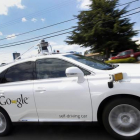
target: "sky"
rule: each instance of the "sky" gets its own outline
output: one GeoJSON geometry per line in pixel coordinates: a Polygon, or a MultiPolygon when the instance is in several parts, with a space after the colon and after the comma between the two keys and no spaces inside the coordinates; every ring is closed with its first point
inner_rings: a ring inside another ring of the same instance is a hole
{"type": "MultiPolygon", "coordinates": [[[[17,36],[14,35],[26,32],[39,28],[60,22],[75,18],[74,17],[74,15],[78,15],[80,11],[89,9],[90,0],[0,0],[0,39],[7,38],[4,40],[0,40],[0,47],[2,46],[1,45],[20,41],[39,36],[66,29],[77,25],[77,20],[75,20],[62,24],[34,32],[15,37],[17,36]],[[8,37],[12,37],[13,38],[8,38],[8,37]]],[[[30,51],[24,55],[23,54],[23,58],[37,54],[37,49],[36,45],[40,42],[39,41],[35,41],[37,42],[34,42],[18,46],[16,46],[0,49],[0,63],[7,63],[13,61],[12,54],[12,53],[17,52],[22,54],[23,53],[31,47],[34,46],[30,51]]],[[[84,51],[88,50],[90,48],[80,48],[79,45],[67,45],[65,42],[66,38],[71,34],[66,34],[64,35],[63,35],[47,39],[45,40],[48,41],[52,46],[53,50],[60,50],[61,53],[72,51],[76,51],[84,53],[84,51]]],[[[135,30],[140,30],[140,13],[128,17],[131,19],[131,22],[136,22],[135,26],[134,27],[135,30]]],[[[128,8],[128,10],[136,8],[140,6],[140,1],[139,1],[132,3],[128,8]]],[[[123,4],[129,2],[133,1],[131,0],[120,0],[119,4],[123,4]]],[[[139,34],[132,39],[136,40],[140,40],[140,34],[139,34]]],[[[140,8],[128,13],[130,14],[134,12],[140,11],[140,8]]],[[[119,7],[123,9],[124,6],[119,7]]]]}

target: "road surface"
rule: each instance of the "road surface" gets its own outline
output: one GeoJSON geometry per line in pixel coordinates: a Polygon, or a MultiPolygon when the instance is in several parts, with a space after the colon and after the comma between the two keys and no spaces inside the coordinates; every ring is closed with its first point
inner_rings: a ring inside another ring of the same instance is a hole
{"type": "Polygon", "coordinates": [[[18,125],[14,126],[13,131],[10,135],[5,137],[1,137],[0,140],[116,140],[110,136],[105,130],[105,129],[98,125],[98,123],[93,123],[93,125],[81,124],[75,125],[50,125],[44,124],[46,125],[39,125],[35,124],[31,125],[32,124],[18,125]]]}

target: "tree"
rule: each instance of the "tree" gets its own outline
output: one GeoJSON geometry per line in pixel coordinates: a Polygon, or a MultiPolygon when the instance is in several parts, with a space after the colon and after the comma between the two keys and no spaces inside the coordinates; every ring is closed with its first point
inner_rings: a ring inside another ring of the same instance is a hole
{"type": "Polygon", "coordinates": [[[138,34],[138,32],[133,30],[133,25],[136,23],[131,23],[129,18],[125,17],[123,17],[123,15],[129,12],[126,10],[128,6],[120,10],[117,7],[119,0],[90,0],[93,2],[90,6],[90,10],[88,11],[82,11],[77,17],[79,21],[78,22],[78,26],[73,27],[75,28],[72,32],[71,36],[68,36],[66,42],[68,44],[77,44],[81,46],[82,47],[90,47],[91,51],[100,52],[104,52],[104,55],[105,53],[107,57],[109,57],[110,51],[113,50],[117,52],[119,52],[128,49],[132,49],[137,50],[135,49],[139,46],[132,39],[132,37],[138,34]]]}
{"type": "Polygon", "coordinates": [[[87,49],[84,53],[84,55],[87,55],[88,54],[88,50],[87,49]]]}

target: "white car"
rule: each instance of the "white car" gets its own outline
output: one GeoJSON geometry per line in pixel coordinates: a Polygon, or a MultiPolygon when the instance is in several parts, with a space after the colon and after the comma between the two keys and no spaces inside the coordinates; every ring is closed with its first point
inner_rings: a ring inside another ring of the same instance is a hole
{"type": "Polygon", "coordinates": [[[140,64],[121,64],[113,66],[84,56],[73,54],[56,54],[54,55],[45,55],[22,60],[0,67],[0,136],[5,135],[9,133],[14,122],[95,122],[97,121],[104,125],[107,131],[119,139],[127,139],[127,140],[139,138],[140,134],[140,64]]]}

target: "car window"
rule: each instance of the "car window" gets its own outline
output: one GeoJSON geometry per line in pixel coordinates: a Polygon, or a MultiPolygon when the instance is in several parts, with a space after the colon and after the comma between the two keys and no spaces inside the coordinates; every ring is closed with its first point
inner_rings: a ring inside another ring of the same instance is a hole
{"type": "Polygon", "coordinates": [[[118,56],[122,56],[126,55],[125,52],[121,52],[123,53],[119,53],[118,56]]]}
{"type": "MultiPolygon", "coordinates": [[[[51,59],[49,58],[47,59],[41,59],[36,61],[36,69],[37,79],[41,79],[54,78],[66,77],[65,71],[67,68],[75,66],[75,65],[72,64],[66,61],[58,59],[52,58],[51,59]]],[[[85,70],[82,71],[86,74],[89,74],[89,72],[85,70]]]]}
{"type": "Polygon", "coordinates": [[[122,56],[131,54],[131,51],[126,51],[121,53],[117,56],[122,56]]]}
{"type": "Polygon", "coordinates": [[[130,55],[131,53],[131,51],[126,51],[126,55],[130,55]]]}
{"type": "Polygon", "coordinates": [[[1,83],[15,82],[20,81],[32,80],[34,79],[33,76],[33,62],[27,62],[13,66],[9,68],[8,69],[3,78],[1,83]]]}

